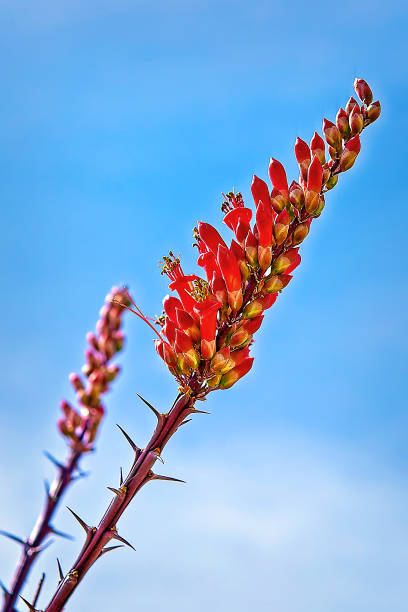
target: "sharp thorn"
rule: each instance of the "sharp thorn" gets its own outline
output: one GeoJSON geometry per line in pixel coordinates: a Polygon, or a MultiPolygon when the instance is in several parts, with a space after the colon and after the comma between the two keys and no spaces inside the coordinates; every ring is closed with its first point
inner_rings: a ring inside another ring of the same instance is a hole
{"type": "Polygon", "coordinates": [[[46,480],[44,480],[44,484],[46,496],[49,497],[50,497],[50,486],[48,481],[46,480]]]}
{"type": "Polygon", "coordinates": [[[83,528],[85,531],[88,535],[91,529],[73,510],[67,506],[67,508],[83,528]]]}
{"type": "Polygon", "coordinates": [[[164,464],[164,461],[159,452],[155,451],[153,451],[155,454],[157,459],[163,464],[164,464]]]}
{"type": "Polygon", "coordinates": [[[73,539],[74,541],[74,537],[69,534],[66,533],[58,530],[54,528],[54,527],[50,525],[49,528],[50,533],[53,533],[54,535],[62,537],[72,541],[73,539]]]}
{"type": "Polygon", "coordinates": [[[135,551],[136,549],[125,539],[121,536],[119,534],[115,533],[113,536],[113,539],[115,539],[119,541],[133,549],[135,551]]]}
{"type": "Polygon", "coordinates": [[[195,409],[191,412],[193,413],[202,414],[206,414],[210,415],[211,413],[211,412],[200,410],[195,409]]]}
{"type": "Polygon", "coordinates": [[[14,535],[8,532],[1,530],[0,531],[0,535],[2,535],[24,546],[26,546],[27,542],[17,536],[14,535]]]}
{"type": "Polygon", "coordinates": [[[193,419],[189,418],[187,419],[186,419],[182,422],[181,422],[180,426],[184,425],[191,421],[193,419]]]}
{"type": "Polygon", "coordinates": [[[0,587],[2,590],[6,598],[7,597],[10,595],[10,594],[3,582],[0,579],[0,587]]]}
{"type": "Polygon", "coordinates": [[[122,466],[120,469],[120,486],[124,485],[123,484],[123,475],[122,466]]]}
{"type": "Polygon", "coordinates": [[[47,451],[43,451],[44,454],[46,458],[48,458],[56,467],[60,469],[64,469],[64,466],[52,455],[47,451]]]}
{"type": "Polygon", "coordinates": [[[60,582],[64,580],[64,577],[60,562],[59,561],[58,557],[57,560],[57,564],[58,568],[59,580],[60,582]]]}
{"type": "Polygon", "coordinates": [[[112,487],[107,487],[107,489],[111,491],[117,495],[123,495],[123,491],[120,490],[112,487]]]}
{"type": "Polygon", "coordinates": [[[115,549],[121,548],[124,546],[122,545],[115,545],[117,546],[106,547],[102,549],[99,556],[101,556],[106,553],[115,549]]]}
{"type": "Polygon", "coordinates": [[[137,392],[138,397],[150,408],[155,415],[159,422],[162,416],[160,412],[155,408],[145,399],[139,394],[137,392]]]}
{"type": "Polygon", "coordinates": [[[152,479],[159,480],[171,481],[183,483],[186,483],[186,481],[179,479],[167,476],[155,474],[153,474],[152,479]]]}
{"type": "Polygon", "coordinates": [[[35,612],[40,612],[30,604],[25,598],[20,595],[20,599],[24,602],[29,609],[30,611],[35,612]]]}
{"type": "Polygon", "coordinates": [[[141,452],[141,450],[133,441],[130,437],[123,429],[120,425],[117,424],[117,426],[120,430],[132,448],[137,455],[141,452]]]}
{"type": "Polygon", "coordinates": [[[41,590],[45,579],[45,573],[42,573],[41,578],[38,585],[35,595],[32,605],[34,607],[35,607],[37,602],[40,595],[41,590]]]}

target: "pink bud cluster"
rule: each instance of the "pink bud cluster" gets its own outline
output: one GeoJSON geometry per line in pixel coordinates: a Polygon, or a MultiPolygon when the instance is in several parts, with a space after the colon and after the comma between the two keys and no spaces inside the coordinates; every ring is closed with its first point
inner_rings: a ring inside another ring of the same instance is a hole
{"type": "Polygon", "coordinates": [[[92,449],[92,443],[96,436],[99,424],[104,414],[104,408],[100,397],[109,390],[109,385],[117,376],[120,371],[119,365],[111,365],[110,362],[117,352],[123,349],[124,335],[121,329],[122,317],[124,310],[123,306],[128,306],[129,302],[126,290],[114,286],[105,299],[105,304],[100,311],[100,317],[96,326],[96,333],[90,332],[86,336],[88,344],[85,354],[86,362],[82,369],[85,381],[76,373],[71,373],[69,379],[75,391],[80,410],[76,410],[67,400],[61,400],[62,417],[57,424],[62,435],[69,439],[72,447],[81,452],[86,452],[92,449]]]}
{"type": "MultiPolygon", "coordinates": [[[[300,262],[299,246],[308,235],[312,221],[320,215],[325,205],[325,193],[336,185],[339,174],[351,168],[360,150],[360,132],[380,115],[380,102],[373,102],[371,90],[365,81],[356,78],[354,86],[362,104],[352,98],[339,110],[335,123],[323,119],[323,138],[315,132],[309,144],[298,137],[294,149],[301,176],[289,185],[283,164],[274,159],[270,160],[269,173],[272,189],[260,178],[254,175],[251,188],[256,210],[245,206],[241,193],[227,193],[221,208],[224,214],[224,222],[234,235],[228,245],[216,229],[207,223],[200,222],[193,232],[199,254],[197,263],[204,270],[205,278],[184,274],[180,262],[171,252],[162,262],[163,271],[170,279],[169,289],[178,295],[166,296],[163,301],[164,313],[156,322],[161,328],[155,343],[157,352],[180,384],[182,389],[200,399],[212,390],[229,388],[251,369],[253,361],[250,351],[254,335],[260,328],[266,311],[274,304],[279,294],[290,282],[294,270],[300,262]]],[[[135,304],[137,315],[151,325],[135,304]]]]}

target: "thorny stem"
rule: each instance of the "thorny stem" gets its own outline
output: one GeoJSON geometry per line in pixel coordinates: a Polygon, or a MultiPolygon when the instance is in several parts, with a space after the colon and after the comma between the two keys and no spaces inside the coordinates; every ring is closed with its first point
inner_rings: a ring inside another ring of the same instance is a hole
{"type": "MultiPolygon", "coordinates": [[[[55,512],[57,507],[70,483],[75,479],[74,475],[78,467],[78,463],[82,454],[80,451],[71,449],[64,464],[61,464],[48,492],[44,506],[30,535],[25,545],[17,566],[10,589],[9,594],[5,596],[2,612],[13,612],[15,603],[18,596],[21,591],[27,576],[36,558],[41,553],[41,546],[47,536],[53,532],[51,525],[51,520],[55,512]]],[[[86,429],[83,436],[86,440],[86,429]]]]}
{"type": "Polygon", "coordinates": [[[45,612],[60,612],[88,570],[101,555],[106,544],[113,539],[121,539],[116,530],[117,522],[139,490],[148,482],[161,477],[153,473],[152,469],[167,442],[187,417],[194,412],[194,396],[180,394],[176,399],[169,413],[157,415],[158,422],[150,440],[145,449],[136,449],[134,460],[128,475],[115,494],[115,498],[110,503],[100,522],[98,527],[87,527],[85,543],[71,569],[60,583],[45,612]]]}

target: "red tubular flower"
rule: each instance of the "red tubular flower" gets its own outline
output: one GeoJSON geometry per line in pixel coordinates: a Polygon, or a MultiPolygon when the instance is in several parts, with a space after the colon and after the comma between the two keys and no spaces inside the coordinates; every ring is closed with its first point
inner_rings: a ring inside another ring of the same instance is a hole
{"type": "Polygon", "coordinates": [[[230,250],[234,255],[237,261],[238,265],[240,269],[241,275],[243,282],[247,280],[250,275],[250,271],[247,263],[245,257],[245,251],[236,241],[232,240],[230,250]]]}
{"type": "Polygon", "coordinates": [[[284,273],[288,274],[292,271],[300,264],[301,258],[297,251],[300,249],[296,248],[292,248],[287,251],[283,253],[273,262],[271,270],[271,274],[279,274],[284,273]]]}
{"type": "Polygon", "coordinates": [[[214,272],[218,270],[218,265],[216,259],[216,257],[213,252],[209,251],[201,253],[198,258],[197,262],[200,267],[204,268],[206,275],[207,281],[209,282],[212,280],[214,272]]]}
{"type": "Polygon", "coordinates": [[[270,204],[270,195],[268,186],[265,181],[259,178],[254,174],[251,186],[251,190],[254,200],[256,206],[258,206],[259,201],[262,201],[265,205],[270,204]]]}
{"type": "Polygon", "coordinates": [[[269,167],[269,175],[274,188],[281,192],[288,193],[288,185],[287,180],[286,173],[283,166],[280,162],[271,157],[269,167]]]}
{"type": "Polygon", "coordinates": [[[170,318],[166,317],[165,325],[163,326],[162,333],[164,334],[171,345],[174,346],[175,340],[176,328],[175,324],[170,318]]]}
{"type": "Polygon", "coordinates": [[[301,243],[305,239],[309,232],[310,226],[312,219],[308,219],[307,221],[298,225],[297,226],[293,232],[292,237],[292,245],[295,246],[301,243]]]}
{"type": "Polygon", "coordinates": [[[226,214],[223,220],[226,225],[235,232],[238,241],[241,243],[244,241],[247,235],[250,228],[250,223],[252,216],[252,210],[248,208],[244,207],[239,207],[231,210],[226,214]]]}
{"type": "Polygon", "coordinates": [[[286,239],[288,232],[290,224],[290,217],[288,212],[286,208],[276,217],[274,227],[273,229],[277,245],[281,245],[286,239]]]}
{"type": "Polygon", "coordinates": [[[166,295],[163,300],[163,308],[168,318],[172,320],[174,324],[177,323],[177,319],[176,310],[178,308],[182,309],[182,305],[181,301],[177,298],[173,296],[166,295]]]}
{"type": "Polygon", "coordinates": [[[311,162],[311,153],[309,147],[306,142],[301,139],[297,137],[294,147],[295,155],[297,161],[300,169],[300,174],[305,181],[307,177],[307,171],[309,166],[311,162]]]}
{"type": "Polygon", "coordinates": [[[219,266],[227,288],[229,304],[234,311],[238,311],[242,304],[241,275],[239,267],[236,259],[232,252],[225,246],[220,244],[218,247],[218,253],[217,258],[219,266]]]}
{"type": "Polygon", "coordinates": [[[380,115],[381,111],[381,105],[379,101],[376,101],[369,105],[366,112],[367,112],[367,117],[370,123],[374,122],[380,115]]]}
{"type": "Polygon", "coordinates": [[[263,315],[258,315],[260,316],[244,321],[243,326],[248,333],[252,335],[258,331],[263,321],[264,317],[263,315]]]}
{"type": "Polygon", "coordinates": [[[341,108],[340,108],[336,116],[336,124],[338,129],[340,133],[343,138],[348,138],[348,137],[350,133],[349,118],[347,113],[341,108]]]}
{"type": "Polygon", "coordinates": [[[273,222],[272,208],[269,202],[265,203],[261,200],[258,204],[256,211],[256,225],[258,229],[258,259],[259,265],[262,270],[266,270],[271,264],[271,247],[274,243],[273,232],[272,234],[273,222]]]}
{"type": "Polygon", "coordinates": [[[373,99],[373,95],[371,90],[369,86],[365,80],[356,78],[354,82],[354,88],[358,96],[363,103],[367,105],[370,105],[373,99]]]}
{"type": "Polygon", "coordinates": [[[359,135],[359,134],[350,139],[346,144],[340,158],[340,166],[342,171],[346,171],[352,167],[359,152],[360,152],[361,147],[359,135]]]}
{"type": "Polygon", "coordinates": [[[231,370],[222,376],[219,384],[219,388],[223,389],[227,389],[233,386],[237,381],[248,373],[252,367],[254,359],[252,358],[247,358],[239,365],[235,367],[231,370]]]}
{"type": "Polygon", "coordinates": [[[245,250],[246,258],[250,265],[254,267],[258,264],[257,256],[258,248],[258,243],[256,238],[252,231],[249,231],[248,235],[245,242],[245,250]]]}
{"type": "Polygon", "coordinates": [[[323,123],[323,132],[327,143],[333,148],[337,151],[341,149],[341,136],[339,131],[336,125],[335,125],[330,121],[324,118],[323,123]]]}
{"type": "Polygon", "coordinates": [[[175,368],[177,365],[177,358],[176,354],[174,350],[167,342],[163,343],[163,358],[169,368],[175,368]]]}
{"type": "Polygon", "coordinates": [[[310,143],[310,147],[312,155],[316,156],[322,165],[325,164],[325,145],[324,141],[318,133],[315,131],[310,143]]]}
{"type": "Polygon", "coordinates": [[[210,251],[214,253],[215,256],[217,256],[218,248],[219,245],[226,246],[224,241],[218,232],[214,227],[207,223],[202,222],[198,222],[198,227],[199,235],[201,239],[210,251]]]}
{"type": "Polygon", "coordinates": [[[219,270],[219,269],[213,273],[213,277],[210,285],[213,293],[217,300],[223,305],[228,305],[228,295],[224,281],[219,270]]]}
{"type": "Polygon", "coordinates": [[[265,281],[262,291],[269,293],[276,293],[280,291],[287,286],[290,281],[293,277],[287,274],[281,274],[277,275],[272,273],[265,281]]]}
{"type": "Polygon", "coordinates": [[[208,298],[202,302],[197,303],[195,309],[200,321],[201,345],[201,354],[204,359],[211,359],[215,353],[216,347],[215,339],[217,323],[217,315],[218,311],[221,307],[220,303],[210,298],[208,298]]]}
{"type": "Polygon", "coordinates": [[[178,327],[186,333],[191,338],[194,343],[197,343],[200,339],[200,330],[192,316],[181,308],[177,308],[176,311],[177,323],[178,327]]]}
{"type": "Polygon", "coordinates": [[[323,169],[321,164],[317,157],[314,157],[309,169],[308,173],[307,190],[305,200],[305,207],[308,214],[314,214],[319,205],[319,195],[322,187],[323,169]]]}

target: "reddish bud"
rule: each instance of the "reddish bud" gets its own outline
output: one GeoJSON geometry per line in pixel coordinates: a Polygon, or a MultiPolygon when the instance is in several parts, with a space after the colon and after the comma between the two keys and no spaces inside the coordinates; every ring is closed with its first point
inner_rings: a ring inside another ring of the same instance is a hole
{"type": "Polygon", "coordinates": [[[276,217],[274,227],[274,233],[277,245],[281,245],[285,240],[287,236],[290,224],[290,217],[288,212],[286,208],[276,217]]]}
{"type": "Polygon", "coordinates": [[[234,350],[231,354],[231,360],[233,364],[233,367],[238,366],[246,360],[249,356],[249,347],[245,347],[245,348],[234,350]]]}
{"type": "Polygon", "coordinates": [[[322,181],[323,171],[322,166],[318,158],[315,156],[313,159],[308,171],[307,186],[308,191],[320,192],[322,185],[322,181]]]}
{"type": "Polygon", "coordinates": [[[285,171],[283,165],[278,161],[272,158],[271,157],[269,168],[269,175],[272,183],[274,187],[279,191],[288,194],[288,185],[285,171]]]}
{"type": "Polygon", "coordinates": [[[177,366],[177,357],[175,352],[171,346],[167,343],[163,343],[163,358],[169,368],[173,368],[177,366]]]}
{"type": "Polygon", "coordinates": [[[347,114],[349,116],[354,106],[358,105],[358,102],[352,97],[350,97],[345,107],[345,111],[347,114]]]}
{"type": "Polygon", "coordinates": [[[194,343],[198,342],[200,339],[200,330],[192,316],[184,310],[177,308],[176,313],[178,327],[188,334],[194,343]]]}
{"type": "Polygon", "coordinates": [[[298,248],[292,248],[287,251],[283,253],[273,262],[271,270],[271,274],[279,274],[284,273],[288,274],[292,271],[300,264],[301,258],[298,252],[298,248]]]}
{"type": "Polygon", "coordinates": [[[263,321],[264,317],[265,316],[261,315],[260,316],[247,320],[243,323],[243,325],[245,329],[248,333],[252,335],[258,331],[263,321]]]}
{"type": "Polygon", "coordinates": [[[228,294],[226,288],[225,283],[222,277],[219,272],[214,272],[213,277],[211,283],[211,289],[217,300],[219,302],[224,305],[228,305],[228,294]]]}
{"type": "Polygon", "coordinates": [[[267,294],[256,298],[251,302],[245,306],[242,317],[245,319],[251,319],[258,316],[265,310],[271,307],[276,300],[277,294],[267,294]]]}
{"type": "MultiPolygon", "coordinates": [[[[230,347],[226,346],[221,349],[215,353],[211,360],[210,369],[215,372],[220,371],[225,367],[231,362],[230,357],[230,347]]],[[[233,367],[233,363],[232,365],[231,367],[233,367]]]]}
{"type": "Polygon", "coordinates": [[[201,343],[201,353],[204,359],[209,359],[214,355],[216,347],[215,344],[215,338],[217,322],[217,317],[218,311],[221,307],[220,303],[211,300],[207,300],[196,305],[195,310],[199,317],[200,321],[201,343]]]}
{"type": "Polygon", "coordinates": [[[272,191],[271,198],[271,203],[274,210],[278,213],[280,212],[288,205],[289,201],[288,195],[285,194],[287,193],[283,193],[274,188],[272,191]]]}
{"type": "Polygon", "coordinates": [[[79,376],[75,373],[71,373],[69,376],[69,380],[74,389],[78,392],[84,390],[84,386],[79,376]]]}
{"type": "Polygon", "coordinates": [[[369,86],[365,80],[356,78],[354,82],[354,88],[358,96],[363,103],[367,105],[370,105],[373,99],[373,95],[371,90],[369,86]]]}
{"type": "Polygon", "coordinates": [[[381,110],[381,105],[379,101],[376,101],[369,105],[366,112],[367,112],[367,118],[371,124],[373,122],[380,116],[381,110]]]}
{"type": "Polygon", "coordinates": [[[187,334],[177,328],[175,331],[175,338],[174,347],[177,353],[187,353],[192,347],[193,349],[193,344],[191,338],[187,334]]]}
{"type": "Polygon", "coordinates": [[[339,131],[341,135],[344,139],[348,138],[350,132],[349,117],[347,113],[341,108],[340,108],[336,116],[336,124],[339,131]]]}
{"type": "Polygon", "coordinates": [[[285,274],[281,274],[277,275],[273,274],[266,278],[265,283],[262,289],[264,292],[272,294],[272,293],[276,293],[280,291],[287,286],[293,276],[285,274]]]}
{"type": "Polygon", "coordinates": [[[363,116],[360,109],[358,105],[355,105],[352,110],[349,117],[349,121],[350,129],[352,134],[356,134],[361,132],[363,128],[364,122],[363,116]]]}
{"type": "Polygon", "coordinates": [[[304,180],[306,180],[308,168],[311,162],[311,153],[309,147],[306,142],[301,139],[297,137],[294,148],[295,156],[299,166],[301,175],[304,180]]]}
{"type": "Polygon", "coordinates": [[[198,227],[199,234],[201,239],[210,251],[214,253],[215,256],[217,256],[218,248],[219,245],[226,246],[224,241],[218,232],[214,227],[207,223],[199,222],[198,227]]]}
{"type": "Polygon", "coordinates": [[[325,186],[327,190],[330,190],[337,184],[338,180],[338,175],[333,175],[326,181],[325,186]]]}
{"type": "Polygon", "coordinates": [[[231,387],[241,378],[248,373],[252,366],[254,358],[246,358],[242,363],[223,375],[219,383],[219,387],[222,389],[227,389],[231,387]]]}
{"type": "Polygon", "coordinates": [[[360,152],[361,146],[359,136],[358,134],[347,142],[341,155],[340,162],[340,166],[342,171],[346,171],[352,167],[359,152],[360,152]]]}
{"type": "Polygon", "coordinates": [[[262,270],[266,270],[270,266],[271,260],[271,246],[274,242],[272,231],[273,220],[272,209],[270,203],[264,204],[264,202],[260,201],[257,207],[256,214],[256,225],[258,229],[258,259],[259,265],[262,270]]]}
{"type": "Polygon", "coordinates": [[[247,236],[245,243],[245,252],[246,258],[250,265],[254,267],[256,266],[258,262],[257,258],[258,248],[258,244],[257,240],[252,232],[250,231],[247,236]]]}
{"type": "Polygon", "coordinates": [[[321,213],[325,205],[325,199],[323,195],[320,195],[319,198],[318,205],[313,214],[313,217],[318,217],[321,213]]]}
{"type": "Polygon", "coordinates": [[[315,131],[310,143],[310,147],[312,154],[318,158],[319,162],[323,165],[325,162],[325,145],[324,141],[318,133],[315,131]]]}
{"type": "Polygon", "coordinates": [[[300,210],[304,204],[304,198],[305,200],[304,192],[301,186],[297,182],[293,181],[291,184],[289,194],[291,204],[300,210]]]}
{"type": "Polygon", "coordinates": [[[248,279],[250,275],[250,271],[245,258],[245,252],[243,248],[236,242],[232,239],[230,250],[234,255],[237,261],[238,265],[240,269],[242,280],[245,283],[247,279],[248,279]]]}
{"type": "Polygon", "coordinates": [[[171,345],[173,346],[175,342],[176,329],[176,325],[175,324],[170,318],[166,317],[165,323],[162,329],[162,333],[164,334],[171,345]]]}
{"type": "Polygon", "coordinates": [[[238,310],[242,305],[241,276],[240,270],[236,259],[232,252],[225,246],[219,244],[217,257],[220,269],[226,285],[228,294],[228,300],[229,304],[234,311],[238,310]]]}
{"type": "Polygon", "coordinates": [[[236,331],[234,331],[229,340],[229,344],[231,348],[235,348],[245,343],[250,335],[248,331],[246,330],[244,326],[240,326],[236,331]]]}
{"type": "Polygon", "coordinates": [[[305,239],[309,232],[311,220],[310,218],[309,220],[296,226],[295,230],[293,231],[292,238],[292,243],[294,246],[300,244],[305,239]]]}
{"type": "Polygon", "coordinates": [[[270,197],[268,185],[267,186],[266,182],[254,175],[251,186],[251,190],[254,200],[256,206],[258,206],[259,201],[262,201],[265,205],[270,203],[270,197]]]}
{"type": "Polygon", "coordinates": [[[323,132],[327,143],[332,147],[337,150],[341,148],[341,136],[339,131],[336,125],[324,118],[323,123],[323,132]]]}

